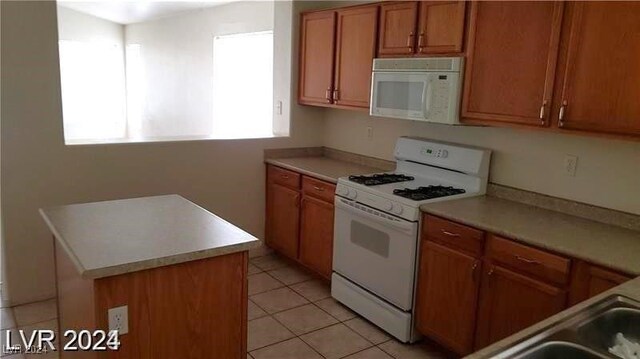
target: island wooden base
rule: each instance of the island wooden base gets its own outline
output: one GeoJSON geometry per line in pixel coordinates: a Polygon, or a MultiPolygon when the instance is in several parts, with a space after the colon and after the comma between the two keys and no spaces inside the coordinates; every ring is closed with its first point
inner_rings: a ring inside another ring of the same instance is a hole
{"type": "Polygon", "coordinates": [[[59,350],[65,342],[62,336],[65,330],[98,329],[108,330],[107,309],[127,305],[129,333],[120,336],[121,344],[119,351],[97,352],[70,352],[60,351],[61,358],[133,358],[137,359],[180,358],[201,358],[246,359],[247,315],[247,251],[93,280],[81,278],[65,251],[54,240],[56,259],[56,269],[58,298],[59,350]]]}

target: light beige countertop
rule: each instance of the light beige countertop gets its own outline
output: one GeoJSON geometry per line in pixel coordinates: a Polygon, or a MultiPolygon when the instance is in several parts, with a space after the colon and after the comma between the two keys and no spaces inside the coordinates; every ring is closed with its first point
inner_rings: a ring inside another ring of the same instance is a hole
{"type": "Polygon", "coordinates": [[[336,183],[338,178],[351,175],[377,173],[385,171],[384,169],[372,167],[322,156],[312,156],[308,157],[278,158],[267,158],[264,162],[288,169],[299,172],[303,174],[334,183],[336,183]]]}
{"type": "Polygon", "coordinates": [[[221,218],[178,195],[166,195],[149,197],[59,206],[39,210],[57,240],[75,265],[82,277],[94,279],[180,263],[247,250],[260,246],[258,239],[221,218]]]}
{"type": "Polygon", "coordinates": [[[540,331],[559,323],[561,321],[577,313],[583,309],[610,296],[617,295],[622,295],[640,302],[640,277],[639,277],[575,305],[559,313],[521,331],[491,345],[481,350],[467,356],[463,359],[479,359],[490,358],[495,355],[540,331]]]}
{"type": "Polygon", "coordinates": [[[634,275],[640,275],[640,232],[577,217],[520,203],[488,196],[482,196],[458,200],[438,202],[421,206],[422,211],[529,244],[598,264],[634,275]]]}

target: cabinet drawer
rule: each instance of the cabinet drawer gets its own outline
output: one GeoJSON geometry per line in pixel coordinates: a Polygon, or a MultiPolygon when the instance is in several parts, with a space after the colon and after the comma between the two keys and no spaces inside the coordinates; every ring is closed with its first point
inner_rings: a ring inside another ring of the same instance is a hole
{"type": "Polygon", "coordinates": [[[484,232],[480,230],[430,215],[425,215],[424,218],[422,230],[423,237],[427,238],[432,241],[460,250],[468,252],[478,256],[482,254],[484,239],[484,232]]]}
{"type": "Polygon", "coordinates": [[[296,190],[300,188],[300,181],[301,175],[295,172],[291,171],[276,166],[268,165],[268,182],[276,183],[296,190]]]}
{"type": "Polygon", "coordinates": [[[302,189],[304,194],[308,195],[333,203],[336,185],[323,181],[318,180],[307,176],[303,176],[302,181],[302,189]]]}
{"type": "Polygon", "coordinates": [[[488,240],[487,255],[491,259],[504,264],[520,272],[532,275],[547,281],[563,285],[568,282],[570,269],[570,259],[566,258],[540,250],[503,238],[494,235],[490,235],[488,240]]]}

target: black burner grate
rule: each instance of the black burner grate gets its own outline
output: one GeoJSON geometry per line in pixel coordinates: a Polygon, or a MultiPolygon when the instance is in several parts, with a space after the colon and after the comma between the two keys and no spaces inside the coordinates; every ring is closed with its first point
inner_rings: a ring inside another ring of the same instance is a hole
{"type": "Polygon", "coordinates": [[[355,175],[349,176],[349,180],[367,186],[372,186],[393,183],[408,181],[414,180],[414,177],[401,174],[375,174],[373,175],[355,175]]]}
{"type": "Polygon", "coordinates": [[[414,189],[404,188],[406,189],[396,189],[392,192],[396,195],[407,198],[417,201],[425,200],[442,197],[465,193],[464,189],[455,188],[451,186],[446,187],[438,185],[432,185],[425,187],[421,187],[414,189]]]}

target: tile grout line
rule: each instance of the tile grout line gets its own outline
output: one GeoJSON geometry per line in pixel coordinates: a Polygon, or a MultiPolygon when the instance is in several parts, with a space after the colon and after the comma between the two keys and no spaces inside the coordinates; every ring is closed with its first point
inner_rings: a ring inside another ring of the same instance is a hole
{"type": "MultiPolygon", "coordinates": [[[[316,280],[313,278],[310,279],[286,285],[285,286],[308,301],[308,303],[272,313],[269,313],[256,303],[252,301],[256,306],[265,311],[266,315],[257,319],[264,318],[265,316],[269,316],[292,333],[294,337],[280,341],[252,350],[249,354],[254,351],[266,348],[272,346],[297,338],[304,343],[323,358],[327,359],[309,343],[304,340],[303,336],[322,330],[335,325],[342,324],[348,329],[353,332],[371,345],[358,351],[346,355],[341,358],[356,354],[375,347],[392,357],[395,358],[394,356],[388,353],[378,346],[392,340],[390,339],[386,340],[382,343],[376,344],[366,338],[355,330],[346,325],[345,322],[358,318],[357,313],[354,317],[342,320],[336,317],[318,305],[317,302],[331,298],[330,296],[312,301],[305,297],[290,286],[309,281],[316,280]],[[291,330],[283,323],[275,317],[275,315],[290,310],[302,307],[310,304],[337,321],[337,323],[330,324],[299,335],[291,330]]],[[[282,289],[280,288],[275,288],[271,290],[282,289]]]]}

